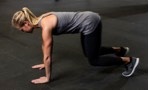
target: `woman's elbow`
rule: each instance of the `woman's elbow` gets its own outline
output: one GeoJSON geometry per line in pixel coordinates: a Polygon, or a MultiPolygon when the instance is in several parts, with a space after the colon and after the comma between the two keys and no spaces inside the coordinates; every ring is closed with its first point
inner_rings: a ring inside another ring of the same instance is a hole
{"type": "Polygon", "coordinates": [[[47,56],[44,60],[45,63],[50,63],[51,61],[51,60],[50,56],[47,56]]]}

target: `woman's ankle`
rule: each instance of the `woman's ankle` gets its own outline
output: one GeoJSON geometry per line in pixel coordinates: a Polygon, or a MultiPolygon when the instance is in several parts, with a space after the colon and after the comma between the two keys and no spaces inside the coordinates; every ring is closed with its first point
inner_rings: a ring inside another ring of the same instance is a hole
{"type": "Polygon", "coordinates": [[[122,61],[126,64],[127,64],[131,62],[131,57],[121,57],[122,61]]]}

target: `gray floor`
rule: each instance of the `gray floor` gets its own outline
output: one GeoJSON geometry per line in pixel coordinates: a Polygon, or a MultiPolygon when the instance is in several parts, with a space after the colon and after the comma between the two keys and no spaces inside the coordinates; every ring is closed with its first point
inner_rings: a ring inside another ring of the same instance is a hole
{"type": "Polygon", "coordinates": [[[147,90],[148,86],[148,23],[148,0],[85,0],[25,0],[0,0],[0,12],[1,10],[0,19],[0,63],[0,89],[3,90],[147,90]],[[41,30],[39,29],[35,30],[33,34],[26,34],[18,31],[11,27],[11,20],[13,13],[25,6],[29,8],[38,16],[43,13],[50,11],[83,11],[90,10],[98,13],[101,15],[103,22],[103,46],[129,46],[131,50],[127,56],[136,56],[140,58],[140,63],[134,75],[129,78],[125,78],[121,76],[121,72],[125,69],[119,66],[105,67],[94,67],[90,66],[87,60],[84,56],[82,52],[80,41],[80,34],[68,35],[54,36],[54,44],[52,76],[53,81],[51,83],[40,85],[33,85],[29,81],[40,76],[44,75],[44,70],[40,71],[31,69],[31,66],[42,62],[41,39],[41,30]]]}

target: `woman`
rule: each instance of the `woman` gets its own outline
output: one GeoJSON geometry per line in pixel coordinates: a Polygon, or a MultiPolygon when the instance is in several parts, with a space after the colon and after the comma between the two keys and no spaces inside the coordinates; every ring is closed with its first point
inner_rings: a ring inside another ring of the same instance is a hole
{"type": "Polygon", "coordinates": [[[25,7],[21,10],[16,12],[13,17],[12,20],[12,26],[24,32],[30,33],[36,28],[41,28],[42,30],[42,36],[43,44],[42,42],[43,58],[43,64],[35,65],[31,68],[38,68],[40,69],[45,68],[45,76],[32,80],[31,82],[35,84],[39,84],[46,83],[50,81],[51,73],[51,65],[52,55],[53,39],[52,35],[68,34],[81,33],[81,37],[82,47],[85,55],[88,59],[90,64],[94,66],[103,66],[118,65],[122,65],[122,64],[126,66],[126,70],[121,74],[126,77],[127,77],[131,76],[134,72],[139,62],[139,58],[131,57],[125,57],[125,56],[129,50],[129,48],[127,47],[101,47],[101,28],[102,28],[100,16],[96,13],[88,11],[80,12],[49,12],[37,17],[27,8],[25,7]]]}

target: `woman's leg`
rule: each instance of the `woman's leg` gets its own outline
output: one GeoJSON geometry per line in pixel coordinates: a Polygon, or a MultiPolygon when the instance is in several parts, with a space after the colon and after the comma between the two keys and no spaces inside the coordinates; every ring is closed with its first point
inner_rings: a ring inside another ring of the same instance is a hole
{"type": "Polygon", "coordinates": [[[100,55],[111,54],[116,54],[116,50],[114,48],[110,47],[107,47],[103,46],[101,47],[100,48],[100,55]]]}
{"type": "MultiPolygon", "coordinates": [[[[124,57],[129,51],[129,48],[127,47],[109,47],[101,46],[99,50],[100,50],[100,55],[110,54],[114,54],[118,56],[124,57]]],[[[84,35],[81,35],[81,40],[83,52],[86,57],[84,46],[84,35]]]]}
{"type": "MultiPolygon", "coordinates": [[[[139,63],[139,58],[133,57],[120,57],[114,54],[109,54],[101,55],[100,47],[101,45],[101,23],[98,28],[92,33],[88,35],[83,35],[82,33],[82,41],[81,39],[82,43],[83,49],[91,65],[96,66],[103,66],[118,65],[124,64],[126,68],[126,70],[121,74],[126,77],[127,77],[131,76],[134,72],[139,63]]],[[[102,51],[104,52],[107,50],[102,51]]]]}
{"type": "Polygon", "coordinates": [[[129,48],[127,47],[101,47],[100,50],[100,55],[110,54],[114,54],[118,56],[123,57],[129,52],[129,48]]]}
{"type": "Polygon", "coordinates": [[[124,63],[121,58],[113,54],[111,54],[101,55],[100,49],[101,43],[101,23],[100,23],[96,30],[90,34],[88,35],[83,35],[82,33],[81,38],[83,50],[91,65],[98,66],[102,66],[117,65],[124,64],[124,63]]]}

